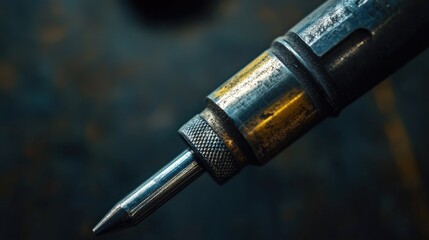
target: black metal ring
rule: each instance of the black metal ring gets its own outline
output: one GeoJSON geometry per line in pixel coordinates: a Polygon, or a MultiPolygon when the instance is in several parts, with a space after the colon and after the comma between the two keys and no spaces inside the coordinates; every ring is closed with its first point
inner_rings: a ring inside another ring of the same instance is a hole
{"type": "Polygon", "coordinates": [[[320,110],[331,116],[337,116],[341,109],[340,105],[341,101],[341,97],[338,91],[332,82],[329,76],[321,66],[318,58],[299,36],[292,32],[288,32],[285,36],[279,38],[272,44],[273,53],[284,63],[303,85],[316,105],[320,108],[320,110]]]}

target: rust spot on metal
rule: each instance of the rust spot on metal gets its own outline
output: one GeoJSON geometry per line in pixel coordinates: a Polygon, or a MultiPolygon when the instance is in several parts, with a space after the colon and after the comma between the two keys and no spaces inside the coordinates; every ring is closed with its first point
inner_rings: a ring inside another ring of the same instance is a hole
{"type": "Polygon", "coordinates": [[[258,117],[262,120],[264,120],[274,115],[272,114],[274,113],[264,113],[262,114],[258,117]]]}
{"type": "Polygon", "coordinates": [[[307,125],[311,124],[318,119],[318,112],[314,105],[304,91],[300,89],[290,89],[288,93],[273,104],[261,114],[250,121],[242,131],[246,133],[246,138],[252,145],[257,155],[262,158],[267,158],[272,157],[265,154],[270,153],[275,154],[286,145],[291,143],[301,132],[307,125]]]}

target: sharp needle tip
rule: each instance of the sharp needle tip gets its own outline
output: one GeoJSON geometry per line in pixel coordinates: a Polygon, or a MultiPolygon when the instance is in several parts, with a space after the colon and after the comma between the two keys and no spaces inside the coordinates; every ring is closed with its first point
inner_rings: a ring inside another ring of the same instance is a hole
{"type": "Polygon", "coordinates": [[[133,226],[153,212],[164,203],[202,174],[204,170],[196,161],[193,151],[188,149],[181,154],[132,192],[119,203],[94,227],[93,231],[97,236],[127,228],[133,226]],[[133,212],[129,216],[128,212],[133,212]]]}
{"type": "Polygon", "coordinates": [[[119,230],[123,228],[128,216],[127,212],[120,208],[121,207],[116,207],[109,212],[92,230],[97,236],[103,235],[109,233],[119,230]]]}

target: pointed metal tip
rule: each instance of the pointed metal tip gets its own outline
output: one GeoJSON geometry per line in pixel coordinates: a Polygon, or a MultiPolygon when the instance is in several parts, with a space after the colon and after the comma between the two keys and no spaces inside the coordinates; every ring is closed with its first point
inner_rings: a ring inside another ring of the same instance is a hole
{"type": "Polygon", "coordinates": [[[191,150],[187,149],[181,154],[137,188],[117,204],[94,228],[93,231],[97,236],[131,227],[141,221],[180,191],[203,173],[204,169],[196,162],[196,158],[194,154],[191,150]]]}
{"type": "Polygon", "coordinates": [[[109,233],[113,232],[126,228],[126,223],[129,217],[127,212],[121,208],[119,207],[115,207],[94,227],[92,231],[98,236],[109,233]]]}

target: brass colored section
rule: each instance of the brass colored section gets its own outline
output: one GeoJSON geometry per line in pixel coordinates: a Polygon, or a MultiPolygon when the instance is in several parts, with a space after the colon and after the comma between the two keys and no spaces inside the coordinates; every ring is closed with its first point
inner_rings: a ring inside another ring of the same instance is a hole
{"type": "Polygon", "coordinates": [[[247,65],[234,76],[213,92],[212,95],[215,98],[219,98],[225,95],[231,95],[235,93],[234,89],[240,89],[240,85],[246,84],[245,81],[247,79],[261,68],[261,66],[265,65],[269,62],[271,57],[270,56],[267,51],[265,51],[247,65]]]}
{"type": "MultiPolygon", "coordinates": [[[[322,117],[317,108],[308,95],[301,84],[281,60],[269,49],[263,53],[215,91],[209,97],[210,106],[216,106],[214,115],[221,112],[229,118],[250,149],[258,164],[262,164],[266,162],[318,122],[322,117]]],[[[244,149],[237,148],[236,135],[232,136],[227,134],[231,131],[216,130],[224,139],[225,143],[231,151],[237,150],[235,156],[244,155],[238,153],[244,149]]],[[[202,114],[215,129],[222,129],[216,120],[216,117],[202,114]]],[[[245,159],[248,163],[253,162],[245,159]]]]}
{"type": "Polygon", "coordinates": [[[303,89],[292,88],[281,98],[248,121],[246,125],[241,130],[259,158],[266,161],[278,153],[300,136],[307,130],[320,121],[321,118],[316,108],[303,89]]]}
{"type": "Polygon", "coordinates": [[[267,90],[271,87],[263,80],[271,77],[273,69],[280,69],[284,67],[284,65],[268,51],[265,51],[251,62],[212,93],[209,97],[213,99],[217,103],[220,108],[227,108],[239,103],[243,98],[247,94],[250,98],[253,94],[252,93],[256,87],[267,90]]]}

